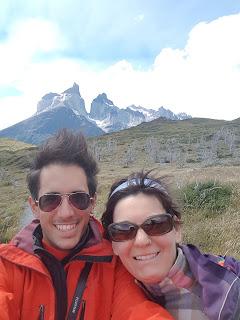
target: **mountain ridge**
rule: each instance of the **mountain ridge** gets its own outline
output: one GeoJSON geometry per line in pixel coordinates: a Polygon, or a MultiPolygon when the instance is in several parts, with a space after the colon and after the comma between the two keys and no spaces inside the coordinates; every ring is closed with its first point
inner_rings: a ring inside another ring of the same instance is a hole
{"type": "Polygon", "coordinates": [[[126,129],[141,124],[139,123],[151,121],[160,117],[173,120],[180,120],[187,119],[192,117],[183,112],[178,115],[167,109],[162,106],[157,110],[144,108],[144,107],[132,105],[122,109],[117,106],[108,98],[106,93],[101,93],[92,101],[89,114],[86,110],[85,102],[81,95],[78,84],[74,82],[73,86],[60,93],[49,92],[43,96],[37,105],[37,112],[31,117],[0,131],[0,136],[8,137],[29,143],[39,144],[51,134],[62,127],[64,127],[75,130],[81,130],[87,136],[95,136],[126,129]]]}

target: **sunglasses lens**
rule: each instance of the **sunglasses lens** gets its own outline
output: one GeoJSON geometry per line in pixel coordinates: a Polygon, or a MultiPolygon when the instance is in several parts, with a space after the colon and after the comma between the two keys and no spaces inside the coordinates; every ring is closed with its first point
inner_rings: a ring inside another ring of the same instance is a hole
{"type": "Polygon", "coordinates": [[[173,229],[174,225],[173,218],[170,214],[160,214],[147,219],[140,227],[132,223],[127,222],[113,223],[108,226],[108,233],[112,241],[119,242],[134,239],[137,233],[139,227],[143,229],[146,234],[150,236],[156,236],[165,234],[169,232],[173,229]]]}
{"type": "Polygon", "coordinates": [[[115,223],[108,226],[108,232],[112,241],[119,242],[129,240],[134,238],[136,234],[138,227],[132,224],[128,223],[115,223]]]}
{"type": "Polygon", "coordinates": [[[42,211],[46,212],[50,212],[57,208],[61,202],[61,196],[56,194],[48,194],[41,196],[39,199],[39,206],[42,211]]]}
{"type": "Polygon", "coordinates": [[[169,232],[173,229],[173,219],[171,215],[167,214],[163,214],[153,217],[150,218],[145,221],[141,227],[148,235],[152,236],[161,235],[165,234],[169,232]]]}
{"type": "Polygon", "coordinates": [[[77,192],[69,195],[69,200],[74,207],[81,210],[84,210],[88,208],[91,202],[91,198],[90,197],[87,193],[81,192],[77,192]]]}

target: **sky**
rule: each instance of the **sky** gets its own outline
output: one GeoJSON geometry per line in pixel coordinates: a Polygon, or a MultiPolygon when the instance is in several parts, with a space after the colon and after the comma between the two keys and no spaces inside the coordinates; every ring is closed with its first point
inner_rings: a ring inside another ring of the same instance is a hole
{"type": "Polygon", "coordinates": [[[102,0],[0,0],[0,130],[32,116],[37,111],[37,104],[46,93],[53,92],[60,93],[72,86],[74,82],[78,83],[81,95],[85,101],[89,113],[92,100],[104,91],[117,107],[124,108],[132,104],[148,108],[157,109],[162,106],[176,113],[185,112],[191,116],[217,119],[232,120],[240,117],[240,0],[124,0],[118,1],[102,0]]]}

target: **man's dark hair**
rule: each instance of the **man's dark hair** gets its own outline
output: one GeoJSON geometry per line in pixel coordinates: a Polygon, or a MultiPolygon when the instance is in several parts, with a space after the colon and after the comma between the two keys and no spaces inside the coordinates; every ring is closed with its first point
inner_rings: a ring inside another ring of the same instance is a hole
{"type": "Polygon", "coordinates": [[[32,164],[29,174],[27,176],[27,182],[29,190],[33,199],[38,199],[38,195],[40,186],[40,174],[42,168],[51,164],[77,165],[82,168],[85,172],[87,179],[90,196],[92,196],[96,193],[97,181],[96,176],[98,172],[97,164],[95,160],[89,151],[87,145],[85,138],[81,132],[74,133],[69,130],[65,129],[61,129],[60,131],[46,140],[46,142],[41,145],[32,164]]]}
{"type": "Polygon", "coordinates": [[[109,193],[107,202],[106,207],[101,219],[104,229],[104,238],[110,239],[107,230],[108,226],[113,222],[113,216],[114,210],[119,200],[131,195],[136,195],[142,193],[148,195],[155,196],[159,201],[162,205],[166,212],[177,217],[180,221],[181,217],[181,214],[174,203],[164,182],[163,181],[164,177],[158,178],[154,177],[150,175],[151,171],[145,172],[141,171],[132,174],[124,178],[113,183],[109,193]],[[123,187],[122,189],[121,184],[123,187]]]}

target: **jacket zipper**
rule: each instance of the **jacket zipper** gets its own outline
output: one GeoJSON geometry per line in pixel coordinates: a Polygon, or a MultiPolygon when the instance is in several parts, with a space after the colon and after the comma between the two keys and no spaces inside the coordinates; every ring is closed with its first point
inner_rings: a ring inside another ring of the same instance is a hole
{"type": "Polygon", "coordinates": [[[86,301],[84,300],[82,300],[82,307],[80,316],[79,320],[84,320],[85,311],[86,301]]]}
{"type": "Polygon", "coordinates": [[[41,304],[39,307],[39,320],[44,320],[45,306],[41,304]]]}

